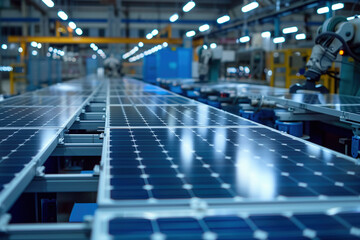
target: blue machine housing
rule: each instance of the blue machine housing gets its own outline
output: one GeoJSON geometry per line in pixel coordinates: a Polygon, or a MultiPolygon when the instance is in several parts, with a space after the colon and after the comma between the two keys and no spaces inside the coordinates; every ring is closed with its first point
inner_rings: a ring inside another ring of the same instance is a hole
{"type": "Polygon", "coordinates": [[[283,122],[278,120],[277,119],[275,123],[276,129],[278,129],[280,131],[285,132],[291,135],[298,137],[302,137],[303,135],[303,123],[301,122],[283,122]]]}

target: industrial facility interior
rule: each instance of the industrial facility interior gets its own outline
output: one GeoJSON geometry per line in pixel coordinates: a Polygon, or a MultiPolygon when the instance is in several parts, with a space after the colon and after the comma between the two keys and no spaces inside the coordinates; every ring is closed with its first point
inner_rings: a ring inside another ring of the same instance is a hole
{"type": "Polygon", "coordinates": [[[241,240],[360,239],[360,15],[360,1],[356,0],[124,0],[0,0],[0,240],[217,240],[224,239],[241,240]]]}

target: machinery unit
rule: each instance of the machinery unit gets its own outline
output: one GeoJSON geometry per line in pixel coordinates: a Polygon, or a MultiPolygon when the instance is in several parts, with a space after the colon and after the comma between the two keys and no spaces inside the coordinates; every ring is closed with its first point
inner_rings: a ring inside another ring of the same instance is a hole
{"type": "Polygon", "coordinates": [[[322,74],[329,74],[329,70],[341,49],[345,57],[343,57],[341,69],[341,79],[339,91],[340,94],[358,96],[360,93],[359,83],[356,79],[360,72],[359,65],[360,59],[357,55],[360,43],[360,18],[355,18],[349,21],[344,16],[336,16],[326,20],[322,26],[318,30],[318,35],[315,41],[316,45],[314,47],[310,58],[307,64],[308,69],[304,75],[307,80],[304,85],[295,85],[290,88],[290,90],[293,94],[299,90],[314,90],[326,93],[329,91],[323,86],[316,86],[316,83],[322,74]],[[350,56],[353,60],[349,60],[350,56]]]}

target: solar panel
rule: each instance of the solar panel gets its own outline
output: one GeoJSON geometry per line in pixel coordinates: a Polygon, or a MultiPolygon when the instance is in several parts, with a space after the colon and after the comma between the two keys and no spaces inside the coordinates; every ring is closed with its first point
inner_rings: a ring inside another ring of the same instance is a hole
{"type": "Polygon", "coordinates": [[[251,125],[255,125],[255,124],[245,119],[243,119],[228,113],[202,104],[194,106],[110,106],[109,127],[137,127],[141,126],[145,127],[149,126],[150,127],[160,126],[164,127],[179,126],[230,126],[251,125]]]}
{"type": "Polygon", "coordinates": [[[38,128],[41,127],[65,127],[75,116],[79,109],[78,107],[0,107],[0,128],[9,128],[32,127],[38,128]]]}
{"type": "Polygon", "coordinates": [[[143,128],[139,129],[109,129],[109,153],[103,158],[109,162],[104,174],[107,176],[105,185],[99,188],[99,192],[103,192],[103,202],[115,204],[153,199],[164,200],[182,200],[186,202],[194,198],[198,198],[211,200],[226,199],[231,202],[235,199],[243,199],[247,201],[275,201],[280,199],[303,198],[314,198],[349,197],[358,198],[360,194],[360,167],[346,157],[318,146],[266,128],[143,128]]]}
{"type": "Polygon", "coordinates": [[[59,90],[47,89],[43,89],[45,90],[34,91],[36,92],[31,92],[23,94],[23,96],[89,96],[94,92],[92,91],[67,91],[59,90]]]}
{"type": "Polygon", "coordinates": [[[210,215],[205,214],[194,216],[194,213],[191,215],[178,214],[181,216],[171,216],[171,214],[159,214],[151,212],[144,216],[138,214],[132,217],[125,217],[117,212],[101,212],[96,216],[98,220],[94,225],[95,231],[93,232],[92,239],[203,239],[207,240],[218,239],[256,239],[260,240],[271,239],[346,239],[359,239],[360,235],[360,215],[357,211],[351,212],[342,212],[332,215],[325,213],[320,213],[288,214],[225,214],[218,211],[210,215]]]}
{"type": "Polygon", "coordinates": [[[145,91],[149,92],[153,91],[157,92],[158,91],[163,91],[163,89],[156,86],[149,85],[145,84],[140,84],[128,83],[122,84],[116,83],[118,84],[111,83],[110,85],[111,89],[115,90],[126,91],[145,91]]]}
{"type": "Polygon", "coordinates": [[[16,196],[12,196],[13,192],[21,193],[20,189],[24,189],[31,180],[30,174],[34,175],[35,173],[34,167],[38,161],[45,161],[52,150],[57,144],[56,140],[60,133],[59,129],[1,129],[0,132],[0,204],[5,211],[5,208],[10,206],[11,199],[16,200],[16,196]]]}
{"type": "Polygon", "coordinates": [[[174,95],[174,94],[163,90],[159,90],[155,91],[151,90],[138,91],[126,90],[111,90],[110,93],[111,96],[148,96],[166,95],[174,95]]]}
{"type": "MultiPolygon", "coordinates": [[[[360,103],[360,98],[356,97],[340,95],[332,94],[300,93],[296,94],[287,94],[283,96],[274,98],[270,97],[279,102],[290,106],[295,106],[295,107],[307,105],[319,105],[317,106],[324,105],[350,105],[355,104],[359,105],[360,103]]],[[[269,96],[264,95],[267,97],[269,96]]]]}
{"type": "Polygon", "coordinates": [[[5,101],[0,102],[0,106],[80,106],[87,100],[87,96],[33,96],[17,96],[19,97],[14,97],[3,100],[5,101]]]}
{"type": "Polygon", "coordinates": [[[110,100],[110,104],[114,104],[133,105],[131,104],[140,105],[169,105],[174,104],[172,105],[186,104],[190,104],[194,105],[198,103],[197,102],[182,97],[178,97],[170,95],[171,96],[157,96],[137,97],[111,97],[110,100]]]}

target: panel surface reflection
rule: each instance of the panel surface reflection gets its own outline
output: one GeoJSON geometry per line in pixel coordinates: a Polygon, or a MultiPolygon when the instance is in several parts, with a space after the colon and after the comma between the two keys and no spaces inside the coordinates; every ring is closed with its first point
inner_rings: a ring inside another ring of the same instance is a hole
{"type": "Polygon", "coordinates": [[[70,121],[74,114],[78,111],[78,107],[0,107],[0,127],[4,128],[9,127],[64,127],[70,121]]]}
{"type": "Polygon", "coordinates": [[[110,127],[121,126],[228,126],[251,125],[256,125],[249,121],[211,107],[200,104],[202,105],[190,106],[110,106],[110,127]]]}
{"type": "Polygon", "coordinates": [[[110,175],[109,182],[112,187],[111,198],[118,200],[143,199],[153,198],[160,199],[217,198],[232,198],[262,200],[274,200],[280,197],[348,196],[359,196],[360,188],[360,167],[328,150],[315,145],[303,142],[265,128],[199,128],[183,128],[153,129],[110,129],[110,175]]]}

